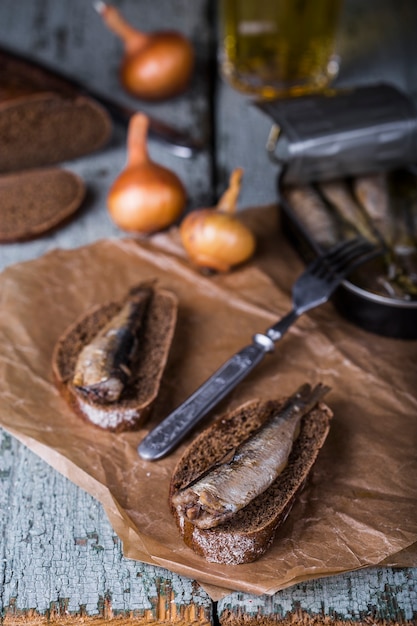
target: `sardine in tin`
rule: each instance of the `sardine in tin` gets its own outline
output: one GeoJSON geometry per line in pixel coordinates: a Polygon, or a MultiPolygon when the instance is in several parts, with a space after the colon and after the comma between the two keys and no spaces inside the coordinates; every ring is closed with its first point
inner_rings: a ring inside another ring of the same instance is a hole
{"type": "MultiPolygon", "coordinates": [[[[362,283],[360,274],[345,281],[334,296],[334,304],[344,316],[367,330],[386,336],[408,339],[417,339],[417,179],[412,168],[417,164],[417,110],[411,99],[394,87],[387,85],[375,85],[329,94],[261,102],[256,105],[273,119],[273,124],[267,145],[268,152],[277,166],[278,191],[284,229],[306,262],[326,248],[325,233],[316,228],[322,217],[317,219],[314,228],[306,227],[313,222],[313,207],[306,202],[301,217],[292,199],[291,189],[308,190],[317,198],[314,203],[329,212],[325,219],[337,219],[341,239],[355,234],[353,230],[361,227],[362,214],[350,219],[349,210],[357,211],[354,204],[362,205],[355,193],[362,179],[373,184],[382,182],[387,191],[387,198],[391,198],[394,179],[396,213],[394,218],[387,213],[383,220],[373,213],[372,198],[363,225],[368,234],[386,245],[388,256],[365,269],[368,276],[374,274],[378,284],[376,288],[362,283]],[[391,274],[401,274],[399,284],[404,279],[402,266],[405,258],[406,272],[411,268],[404,291],[391,274]],[[388,266],[387,258],[398,258],[401,271],[388,266]],[[407,180],[406,198],[400,192],[403,179],[407,180]],[[334,190],[341,216],[333,205],[334,190]],[[402,226],[404,219],[407,223],[408,234],[402,226]],[[395,242],[398,230],[402,239],[395,242]],[[404,217],[405,206],[410,213],[404,217]]],[[[382,202],[377,201],[375,213],[390,208],[391,199],[382,202]]]]}

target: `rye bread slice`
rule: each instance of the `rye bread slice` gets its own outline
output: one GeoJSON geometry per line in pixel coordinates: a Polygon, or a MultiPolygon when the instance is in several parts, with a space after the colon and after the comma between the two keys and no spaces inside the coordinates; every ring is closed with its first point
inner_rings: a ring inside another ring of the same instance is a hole
{"type": "Polygon", "coordinates": [[[82,96],[71,98],[51,92],[27,94],[20,93],[14,97],[9,96],[0,101],[0,140],[3,148],[0,152],[0,172],[5,173],[50,165],[74,159],[98,150],[109,140],[111,129],[110,119],[106,111],[93,100],[82,96]]]}
{"type": "Polygon", "coordinates": [[[170,485],[169,499],[171,510],[182,538],[186,545],[210,562],[234,565],[251,562],[262,556],[273,542],[276,531],[285,520],[294,502],[297,495],[304,485],[309,473],[328,434],[332,412],[325,404],[321,403],[303,417],[299,435],[295,441],[286,467],[270,487],[233,516],[230,520],[214,528],[203,530],[197,528],[176,509],[172,502],[173,495],[197,478],[253,433],[283,405],[283,401],[275,400],[264,401],[254,400],[223,416],[206,429],[188,446],[173,472],[170,485]]]}
{"type": "Polygon", "coordinates": [[[21,241],[37,237],[54,228],[71,217],[80,206],[85,196],[85,185],[82,179],[72,172],[56,168],[45,168],[32,170],[0,176],[0,243],[21,241]]]}
{"type": "Polygon", "coordinates": [[[109,114],[101,105],[87,95],[80,92],[80,88],[76,84],[53,71],[38,65],[0,47],[0,139],[3,149],[0,153],[0,172],[9,172],[55,164],[88,154],[104,146],[110,138],[112,125],[109,114]]]}
{"type": "Polygon", "coordinates": [[[90,342],[97,333],[122,307],[128,296],[118,301],[112,301],[92,308],[72,324],[62,335],[55,346],[52,359],[52,370],[55,383],[68,404],[77,415],[99,427],[114,432],[118,432],[137,429],[147,418],[158,393],[162,377],[167,361],[176,323],[178,302],[176,296],[170,291],[154,287],[152,297],[147,309],[145,321],[139,332],[140,355],[131,379],[117,402],[103,404],[90,399],[75,389],[72,383],[77,357],[83,346],[90,342]]]}

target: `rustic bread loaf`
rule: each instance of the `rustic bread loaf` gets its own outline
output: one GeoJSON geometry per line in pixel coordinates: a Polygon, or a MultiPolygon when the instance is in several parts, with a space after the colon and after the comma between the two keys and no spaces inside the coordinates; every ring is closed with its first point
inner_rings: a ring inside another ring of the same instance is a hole
{"type": "Polygon", "coordinates": [[[94,307],[72,324],[59,339],[54,350],[52,360],[52,369],[55,382],[62,395],[76,414],[99,427],[115,432],[135,429],[141,425],[148,415],[157,396],[174,333],[177,315],[177,297],[169,291],[154,286],[143,323],[138,330],[138,357],[128,383],[117,402],[106,403],[84,395],[74,386],[73,381],[78,356],[83,347],[90,343],[97,334],[122,308],[130,294],[118,301],[113,301],[94,307]]]}
{"type": "Polygon", "coordinates": [[[45,168],[32,170],[0,176],[0,243],[20,241],[34,238],[50,230],[69,218],[80,206],[85,196],[85,185],[82,179],[71,172],[55,168],[45,168]]]}
{"type": "Polygon", "coordinates": [[[185,544],[208,561],[233,565],[251,562],[263,555],[273,541],[277,529],[284,521],[298,493],[303,486],[309,473],[328,434],[332,412],[322,401],[302,418],[299,434],[292,447],[287,465],[270,486],[227,521],[213,528],[201,529],[194,525],[173,502],[174,496],[226,456],[270,419],[284,404],[280,401],[256,401],[249,402],[218,420],[204,431],[188,446],[173,472],[170,487],[169,499],[172,513],[185,544]]]}

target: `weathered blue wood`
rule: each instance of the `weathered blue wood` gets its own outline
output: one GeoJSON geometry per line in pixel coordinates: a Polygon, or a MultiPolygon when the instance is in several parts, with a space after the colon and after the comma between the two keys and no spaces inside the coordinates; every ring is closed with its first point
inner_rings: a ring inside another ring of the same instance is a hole
{"type": "Polygon", "coordinates": [[[92,497],[58,473],[14,438],[0,429],[0,624],[4,618],[6,623],[20,615],[27,616],[30,611],[40,615],[90,616],[102,617],[121,616],[140,617],[150,621],[176,621],[195,622],[203,625],[212,623],[212,604],[208,595],[197,583],[163,569],[124,558],[120,541],[110,525],[101,505],[92,497]]]}
{"type": "Polygon", "coordinates": [[[256,623],[269,624],[291,623],[312,624],[344,624],[348,623],[375,624],[384,623],[417,624],[417,568],[390,569],[386,568],[368,568],[345,575],[334,576],[299,584],[270,596],[255,596],[248,594],[234,593],[219,601],[218,612],[222,626],[231,626],[242,621],[246,624],[252,620],[256,623]]]}

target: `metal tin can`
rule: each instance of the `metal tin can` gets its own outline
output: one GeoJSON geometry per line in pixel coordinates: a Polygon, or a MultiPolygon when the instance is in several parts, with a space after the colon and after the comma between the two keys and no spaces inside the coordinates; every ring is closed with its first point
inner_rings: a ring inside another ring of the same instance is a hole
{"type": "MultiPolygon", "coordinates": [[[[407,95],[388,85],[374,85],[327,95],[314,95],[291,99],[261,102],[256,105],[273,119],[273,124],[267,146],[271,158],[277,165],[277,184],[283,229],[306,263],[323,251],[323,244],[318,242],[320,230],[313,235],[299,218],[299,214],[286,191],[290,189],[312,189],[318,191],[328,182],[352,185],[358,177],[380,173],[388,176],[403,169],[415,180],[414,216],[417,212],[417,115],[416,106],[407,95]]],[[[351,321],[369,331],[386,336],[405,339],[417,339],[417,300],[414,295],[409,300],[391,295],[385,295],[364,287],[353,277],[349,277],[336,292],[333,301],[339,312],[351,321]]],[[[414,262],[417,257],[417,228],[412,233],[415,247],[412,251],[414,262]]],[[[377,264],[364,270],[369,273],[381,271],[377,264]]]]}
{"type": "Polygon", "coordinates": [[[273,120],[268,147],[270,155],[280,168],[285,183],[300,183],[385,170],[417,162],[417,112],[415,104],[407,95],[390,85],[381,84],[333,93],[259,102],[255,104],[273,120]]]}

